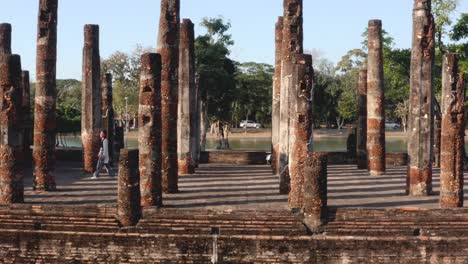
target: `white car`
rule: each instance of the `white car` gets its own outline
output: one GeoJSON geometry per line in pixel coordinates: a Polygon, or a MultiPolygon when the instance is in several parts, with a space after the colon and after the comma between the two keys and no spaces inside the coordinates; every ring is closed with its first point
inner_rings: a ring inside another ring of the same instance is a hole
{"type": "Polygon", "coordinates": [[[386,122],[385,123],[385,128],[390,129],[397,129],[401,128],[400,124],[393,122],[388,121],[386,122]]]}
{"type": "Polygon", "coordinates": [[[261,124],[255,122],[250,120],[242,120],[240,123],[240,128],[255,128],[257,129],[261,127],[261,124]]]}

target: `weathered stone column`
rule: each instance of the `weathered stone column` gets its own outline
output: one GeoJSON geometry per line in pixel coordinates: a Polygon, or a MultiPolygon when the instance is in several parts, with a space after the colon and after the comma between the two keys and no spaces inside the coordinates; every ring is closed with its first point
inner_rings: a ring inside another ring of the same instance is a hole
{"type": "Polygon", "coordinates": [[[284,0],[283,30],[282,49],[281,76],[280,107],[280,129],[279,134],[280,148],[279,161],[280,183],[279,189],[280,193],[285,194],[289,192],[289,177],[288,168],[290,145],[289,139],[290,135],[289,126],[290,96],[292,73],[295,55],[303,53],[303,18],[302,20],[303,9],[302,0],[284,0]]]}
{"type": "Polygon", "coordinates": [[[12,29],[11,25],[6,23],[2,23],[1,25],[0,23],[0,54],[9,54],[9,56],[12,52],[11,45],[11,39],[12,29]]]}
{"type": "Polygon", "coordinates": [[[304,182],[302,190],[304,198],[304,201],[302,209],[305,218],[304,222],[312,231],[316,230],[327,221],[328,212],[327,203],[327,155],[323,153],[315,153],[309,152],[304,162],[304,182]]]}
{"type": "Polygon", "coordinates": [[[56,80],[57,38],[58,0],[39,0],[37,47],[36,68],[35,104],[34,115],[34,145],[33,149],[34,171],[34,190],[51,191],[56,190],[55,178],[53,174],[55,169],[55,149],[56,127],[56,80]]]}
{"type": "Polygon", "coordinates": [[[431,11],[431,0],[414,0],[413,25],[413,33],[411,62],[410,85],[411,87],[410,98],[408,148],[409,162],[407,176],[407,194],[414,196],[424,196],[429,195],[432,191],[432,172],[433,150],[433,111],[434,89],[434,56],[435,52],[434,45],[434,21],[431,11]]]}
{"type": "Polygon", "coordinates": [[[81,130],[83,150],[84,171],[90,173],[94,172],[97,162],[97,153],[99,152],[100,144],[99,132],[102,128],[102,102],[100,64],[99,41],[99,25],[85,25],[84,30],[83,66],[82,89],[82,111],[81,130]]]}
{"type": "Polygon", "coordinates": [[[139,104],[139,135],[138,139],[139,145],[139,160],[140,180],[141,206],[162,206],[161,164],[161,55],[153,53],[142,54],[141,61],[140,89],[139,104]]]}
{"type": "Polygon", "coordinates": [[[464,149],[464,113],[465,85],[464,74],[458,72],[458,54],[449,53],[443,57],[442,76],[442,100],[441,104],[442,116],[441,153],[440,199],[440,208],[446,208],[463,207],[463,203],[464,193],[463,189],[464,183],[464,160],[465,156],[464,149]]]}
{"type": "Polygon", "coordinates": [[[279,175],[279,152],[280,142],[279,138],[280,128],[280,110],[281,78],[282,47],[283,31],[283,17],[279,16],[275,28],[275,70],[273,79],[272,106],[272,159],[271,163],[274,176],[275,175],[279,175]]]}
{"type": "Polygon", "coordinates": [[[384,100],[384,88],[383,63],[382,40],[382,22],[379,20],[371,20],[369,23],[368,65],[367,82],[367,142],[368,168],[371,175],[382,175],[385,171],[385,133],[384,100]]]}
{"type": "Polygon", "coordinates": [[[0,103],[1,107],[0,114],[0,203],[18,203],[24,201],[23,172],[22,126],[21,104],[22,100],[21,67],[20,56],[16,55],[0,54],[0,94],[1,92],[0,103]]]}
{"type": "Polygon", "coordinates": [[[299,54],[295,56],[290,86],[290,135],[289,172],[291,181],[290,186],[289,199],[289,207],[298,209],[302,208],[303,202],[303,194],[302,190],[304,181],[304,170],[303,165],[309,152],[309,141],[312,131],[312,91],[314,74],[311,55],[299,54]]]}
{"type": "Polygon", "coordinates": [[[358,169],[367,169],[367,69],[363,69],[359,72],[358,95],[358,116],[357,139],[357,165],[358,169]]]}
{"type": "Polygon", "coordinates": [[[201,149],[200,145],[201,137],[201,114],[200,116],[201,108],[201,93],[199,85],[199,76],[196,72],[195,77],[195,83],[196,103],[196,107],[194,113],[195,117],[195,128],[194,135],[195,133],[194,143],[194,147],[195,167],[198,168],[200,161],[200,153],[201,149]]]}
{"type": "Polygon", "coordinates": [[[179,68],[178,103],[178,129],[177,133],[178,139],[178,169],[180,174],[193,174],[195,171],[194,155],[195,131],[195,113],[196,109],[195,78],[195,57],[194,34],[194,24],[188,19],[184,19],[180,26],[180,39],[179,68]]]}
{"type": "Polygon", "coordinates": [[[23,138],[23,151],[29,158],[30,148],[33,142],[32,139],[32,130],[31,109],[30,88],[30,84],[29,71],[22,71],[21,75],[22,89],[22,108],[21,112],[22,116],[23,138]]]}
{"type": "Polygon", "coordinates": [[[161,107],[162,133],[162,183],[164,192],[170,193],[174,193],[178,192],[178,166],[177,143],[177,127],[178,105],[178,76],[179,54],[179,40],[180,0],[161,0],[161,6],[157,52],[161,55],[162,62],[161,85],[161,91],[162,103],[161,107]]]}
{"type": "Polygon", "coordinates": [[[102,86],[101,91],[102,89],[102,127],[107,133],[107,137],[109,144],[109,156],[113,159],[115,155],[114,148],[115,135],[114,130],[114,120],[113,97],[113,90],[112,81],[113,79],[111,73],[107,73],[102,76],[101,84],[102,86]]]}
{"type": "Polygon", "coordinates": [[[122,226],[127,227],[136,225],[141,217],[140,193],[139,184],[139,174],[138,170],[139,158],[138,150],[122,149],[120,153],[119,164],[118,191],[117,216],[122,226]]]}

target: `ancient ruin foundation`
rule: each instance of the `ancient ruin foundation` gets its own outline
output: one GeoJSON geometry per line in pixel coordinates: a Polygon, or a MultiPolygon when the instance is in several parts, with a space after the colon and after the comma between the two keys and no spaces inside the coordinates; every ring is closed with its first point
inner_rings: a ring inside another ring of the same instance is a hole
{"type": "Polygon", "coordinates": [[[0,203],[18,203],[24,201],[23,172],[22,126],[22,103],[21,65],[20,56],[16,55],[0,54],[0,93],[1,91],[0,103],[1,107],[0,112],[0,134],[1,132],[0,142],[0,203]]]}
{"type": "Polygon", "coordinates": [[[358,115],[357,138],[357,165],[358,169],[367,169],[367,69],[363,69],[359,72],[358,95],[358,115]]]}
{"type": "Polygon", "coordinates": [[[290,186],[290,190],[288,199],[290,208],[302,209],[303,201],[303,193],[302,189],[304,181],[304,169],[303,165],[309,152],[309,142],[312,132],[312,104],[311,100],[314,74],[312,66],[312,55],[299,54],[294,56],[294,62],[290,82],[290,135],[289,172],[291,181],[290,186]]]}
{"type": "Polygon", "coordinates": [[[114,156],[114,119],[113,98],[112,75],[109,73],[107,73],[102,76],[101,84],[102,86],[102,128],[107,132],[107,136],[109,148],[109,154],[112,159],[114,156]]]}
{"type": "Polygon", "coordinates": [[[102,124],[102,103],[101,82],[100,65],[99,42],[99,25],[85,25],[84,30],[83,66],[82,93],[82,117],[81,124],[83,151],[84,171],[90,173],[94,172],[97,162],[97,153],[99,152],[100,144],[99,132],[100,132],[102,124]]]}
{"type": "Polygon", "coordinates": [[[383,64],[382,39],[382,22],[379,20],[369,20],[368,35],[368,61],[367,84],[367,143],[368,169],[371,175],[382,175],[385,171],[385,128],[384,105],[383,64]]]}
{"type": "Polygon", "coordinates": [[[289,126],[290,96],[292,74],[295,55],[303,53],[303,22],[302,18],[303,10],[302,0],[284,0],[283,32],[282,47],[281,78],[280,105],[280,130],[279,134],[280,148],[279,162],[280,180],[280,193],[284,194],[288,193],[289,187],[289,179],[288,166],[290,146],[289,140],[290,136],[289,126]]]}
{"type": "Polygon", "coordinates": [[[178,76],[179,54],[179,38],[180,0],[161,0],[161,6],[157,52],[161,55],[162,62],[161,85],[161,94],[162,102],[161,106],[162,138],[161,147],[162,145],[162,182],[164,192],[173,193],[178,192],[178,167],[177,144],[177,126],[178,104],[178,76]]]}
{"type": "Polygon", "coordinates": [[[271,162],[274,176],[279,174],[279,143],[280,111],[280,103],[281,81],[281,72],[282,50],[283,21],[283,17],[279,17],[275,27],[275,70],[273,80],[272,105],[272,158],[271,162]]]}
{"type": "Polygon", "coordinates": [[[12,29],[11,25],[6,23],[2,23],[1,25],[0,23],[0,54],[10,54],[12,53],[11,46],[11,37],[12,29]]]}
{"type": "Polygon", "coordinates": [[[118,189],[117,216],[121,225],[124,226],[131,226],[136,225],[141,217],[140,195],[138,165],[139,163],[138,150],[122,149],[120,153],[119,164],[118,189]]]}
{"type": "Polygon", "coordinates": [[[34,167],[34,189],[38,190],[51,191],[56,190],[55,178],[53,174],[55,169],[55,148],[56,126],[56,78],[57,38],[58,0],[41,0],[39,3],[38,26],[36,68],[36,79],[35,94],[33,155],[34,167]]]}
{"type": "Polygon", "coordinates": [[[309,152],[306,157],[303,164],[304,176],[304,181],[302,190],[304,202],[303,201],[302,211],[305,217],[304,222],[310,229],[314,230],[316,229],[326,222],[328,209],[327,211],[327,153],[315,153],[309,152]]]}
{"type": "Polygon", "coordinates": [[[188,19],[184,19],[180,26],[180,51],[179,60],[178,107],[178,128],[177,132],[178,142],[178,170],[180,174],[193,174],[195,171],[195,145],[196,123],[195,114],[196,108],[195,63],[194,24],[188,19]]]}
{"type": "Polygon", "coordinates": [[[464,144],[465,127],[464,120],[464,111],[465,87],[464,74],[458,72],[458,54],[447,54],[443,57],[442,78],[442,105],[441,103],[442,117],[441,150],[441,165],[440,188],[440,205],[442,208],[463,207],[463,202],[464,194],[463,190],[464,180],[464,157],[465,159],[464,144]]]}
{"type": "Polygon", "coordinates": [[[434,21],[431,11],[431,0],[414,0],[413,23],[413,34],[411,63],[410,84],[411,88],[410,95],[410,106],[408,122],[409,133],[408,140],[408,151],[409,159],[407,179],[407,194],[416,196],[429,195],[432,190],[432,172],[433,150],[433,111],[434,89],[434,21]]]}
{"type": "Polygon", "coordinates": [[[149,53],[142,55],[141,60],[142,65],[140,79],[139,114],[139,125],[140,125],[138,138],[139,146],[139,158],[141,206],[162,206],[161,164],[161,57],[159,54],[149,53]]]}

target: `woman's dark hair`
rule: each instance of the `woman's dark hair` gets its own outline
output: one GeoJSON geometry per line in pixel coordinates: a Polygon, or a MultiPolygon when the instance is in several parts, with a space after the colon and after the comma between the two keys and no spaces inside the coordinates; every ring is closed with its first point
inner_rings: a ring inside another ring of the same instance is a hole
{"type": "Polygon", "coordinates": [[[101,133],[104,133],[104,136],[107,137],[107,131],[105,130],[101,130],[101,133]]]}

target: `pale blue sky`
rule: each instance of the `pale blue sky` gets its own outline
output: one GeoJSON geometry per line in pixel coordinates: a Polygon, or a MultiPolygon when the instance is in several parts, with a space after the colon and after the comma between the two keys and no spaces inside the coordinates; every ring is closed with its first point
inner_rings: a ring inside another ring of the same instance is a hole
{"type": "MultiPolygon", "coordinates": [[[[101,32],[101,54],[103,58],[118,50],[129,52],[139,45],[156,47],[160,0],[59,0],[58,54],[57,77],[81,79],[82,48],[83,42],[83,24],[99,24],[101,32]]],[[[308,50],[316,49],[322,52],[324,56],[336,63],[350,49],[359,48],[362,40],[361,34],[366,26],[369,19],[382,19],[384,27],[395,39],[397,47],[405,48],[410,47],[412,0],[304,0],[304,47],[308,50]]],[[[236,43],[232,52],[232,58],[241,62],[250,61],[274,63],[274,26],[278,16],[282,14],[282,0],[181,0],[181,18],[190,18],[196,25],[196,34],[201,33],[199,23],[203,17],[214,17],[220,15],[232,23],[231,33],[236,43]]],[[[34,80],[35,62],[38,0],[0,0],[2,3],[0,11],[0,22],[12,23],[13,29],[13,52],[21,55],[24,69],[30,70],[34,80]]],[[[457,12],[468,12],[468,0],[462,0],[457,12]]]]}

